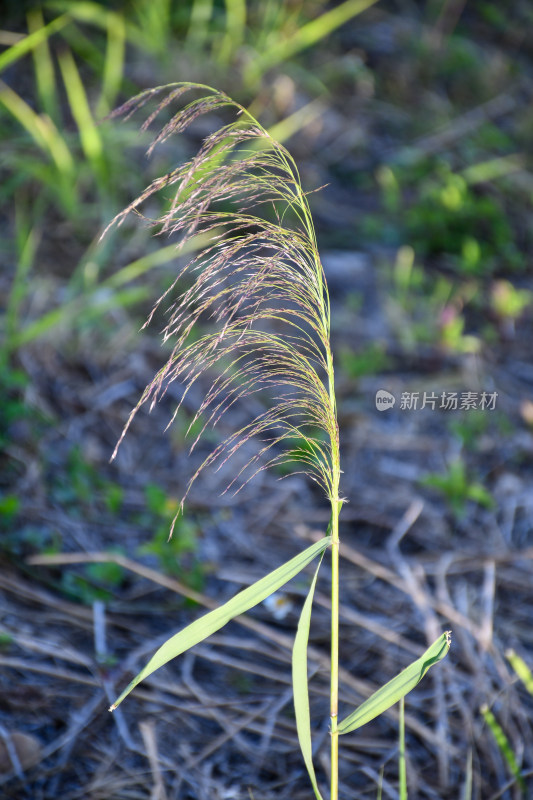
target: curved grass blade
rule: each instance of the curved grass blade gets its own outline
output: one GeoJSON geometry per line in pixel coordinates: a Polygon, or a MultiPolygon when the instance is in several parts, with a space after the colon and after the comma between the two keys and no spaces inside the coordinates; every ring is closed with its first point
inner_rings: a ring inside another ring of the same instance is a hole
{"type": "Polygon", "coordinates": [[[319,570],[322,562],[321,558],[317,568],[301,613],[294,642],[292,657],[292,671],[294,702],[298,738],[300,747],[317,800],[323,800],[318,787],[312,759],[312,752],[307,665],[307,650],[313,598],[319,570]]]}
{"type": "Polygon", "coordinates": [[[240,615],[264,600],[272,593],[286,584],[330,544],[332,538],[328,535],[252,585],[240,592],[220,607],[201,617],[166,641],[156,652],[147,664],[130,683],[109,709],[113,712],[136,685],[160,667],[217,631],[235,617],[240,615]]]}
{"type": "Polygon", "coordinates": [[[340,723],[338,727],[339,734],[349,733],[377,717],[397,702],[416,686],[432,666],[444,658],[448,652],[451,641],[451,632],[447,631],[440,636],[425,652],[422,656],[407,667],[398,675],[378,690],[360,706],[340,723]]]}

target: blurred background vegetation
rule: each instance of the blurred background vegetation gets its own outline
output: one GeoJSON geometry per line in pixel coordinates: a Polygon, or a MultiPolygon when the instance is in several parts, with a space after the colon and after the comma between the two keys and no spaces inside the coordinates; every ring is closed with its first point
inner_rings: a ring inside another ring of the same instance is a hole
{"type": "MultiPolygon", "coordinates": [[[[494,0],[263,0],[156,0],[24,2],[4,0],[0,14],[0,567],[40,583],[55,596],[83,604],[134,597],[132,578],[118,562],[44,571],[26,564],[28,555],[79,550],[125,552],[202,591],[222,554],[210,543],[214,528],[236,522],[231,504],[215,500],[220,486],[208,486],[209,503],[191,498],[191,513],[179,522],[173,539],[166,543],[182,473],[187,474],[187,408],[166,442],[158,435],[164,424],[141,422],[113,466],[107,462],[129,411],[160,359],[156,332],[138,333],[152,302],[172,283],[176,267],[175,244],[152,236],[144,225],[122,227],[101,240],[102,228],[156,175],[191,153],[207,130],[199,128],[145,160],[150,133],[140,133],[136,119],[121,122],[105,119],[112,109],[142,89],[178,80],[210,83],[246,105],[296,157],[305,189],[324,188],[310,197],[333,300],[333,326],[347,471],[345,492],[353,502],[352,524],[364,522],[359,545],[370,545],[374,520],[356,512],[363,479],[357,430],[376,417],[373,396],[382,385],[395,390],[481,389],[500,393],[496,412],[393,417],[389,434],[408,429],[416,441],[435,436],[426,461],[407,454],[405,471],[389,463],[381,489],[386,495],[391,473],[413,485],[445,525],[433,546],[445,548],[446,535],[457,543],[491,514],[494,521],[509,490],[528,498],[532,485],[533,371],[532,174],[533,160],[533,5],[527,0],[503,4],[494,0]]],[[[519,515],[520,528],[508,546],[532,546],[531,528],[519,515]]],[[[519,754],[532,768],[530,739],[519,754]]]]}

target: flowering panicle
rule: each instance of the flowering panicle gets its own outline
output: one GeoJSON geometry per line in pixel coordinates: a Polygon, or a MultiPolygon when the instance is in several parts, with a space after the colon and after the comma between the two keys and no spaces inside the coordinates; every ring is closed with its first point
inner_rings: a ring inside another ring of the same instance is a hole
{"type": "Polygon", "coordinates": [[[183,498],[202,469],[211,464],[222,465],[253,437],[263,443],[233,479],[229,487],[238,490],[260,470],[287,461],[298,461],[303,471],[320,484],[330,498],[337,498],[339,473],[338,458],[338,432],[333,391],[333,369],[329,339],[330,317],[328,294],[308,204],[293,158],[245,109],[224,94],[199,84],[177,84],[142,93],[114,113],[129,116],[159,94],[158,107],[150,114],[142,128],[148,127],[160,113],[189,90],[201,91],[201,96],[185,105],[162,127],[150,146],[149,151],[209,112],[232,106],[238,113],[237,118],[206,137],[194,158],[153,181],[112,223],[121,223],[131,212],[140,213],[141,204],[158,191],[173,192],[163,217],[152,222],[162,233],[179,234],[182,242],[201,233],[207,244],[179,273],[171,287],[158,299],[146,323],[165,300],[170,300],[169,318],[162,337],[173,345],[169,359],[147,387],[125,426],[121,440],[140,406],[148,402],[152,408],[173,381],[180,381],[185,387],[172,422],[188,391],[205,373],[215,375],[190,427],[201,418],[202,428],[192,444],[192,450],[207,427],[214,426],[232,405],[250,394],[267,391],[269,402],[250,422],[214,448],[190,479],[183,498]],[[210,321],[209,332],[198,335],[198,322],[210,321]],[[183,277],[187,276],[187,288],[175,297],[183,277]]]}

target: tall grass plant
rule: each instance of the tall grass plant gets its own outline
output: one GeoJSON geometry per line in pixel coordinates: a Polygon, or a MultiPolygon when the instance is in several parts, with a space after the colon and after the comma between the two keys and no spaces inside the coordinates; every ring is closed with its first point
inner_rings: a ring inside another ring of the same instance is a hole
{"type": "Polygon", "coordinates": [[[267,398],[253,419],[218,443],[193,471],[181,501],[181,509],[200,472],[209,467],[219,468],[245,451],[225,491],[237,492],[261,470],[292,462],[322,489],[331,506],[330,526],[323,538],[213,611],[196,620],[162,645],[110,708],[114,710],[140,681],[285,585],[318,556],[319,562],[301,613],[293,649],[292,672],[298,739],[316,798],[322,797],[313,765],[307,670],[307,649],[314,592],[325,550],[331,550],[330,799],[338,800],[339,735],[353,732],[403,698],[449,650],[450,633],[443,633],[422,656],[339,722],[339,517],[343,502],[339,492],[341,472],[333,361],[330,338],[330,302],[307,194],[303,189],[295,160],[244,107],[223,93],[201,84],[180,83],[145,91],[119,108],[115,115],[128,118],[154,100],[157,106],[145,119],[144,130],[164,114],[166,118],[153,140],[148,153],[207,114],[234,112],[234,118],[207,136],[192,159],[155,179],[109,226],[119,225],[133,213],[143,216],[143,204],[162,191],[166,199],[166,211],[151,223],[159,234],[181,235],[182,246],[199,234],[207,243],[179,273],[171,287],[156,301],[147,325],[164,303],[170,305],[162,341],[172,343],[171,355],[146,388],[125,427],[120,442],[142,406],[153,407],[176,381],[184,387],[169,424],[174,420],[194,384],[208,385],[190,428],[201,419],[204,423],[192,442],[191,454],[208,428],[216,425],[235,403],[254,394],[267,398]],[[174,114],[171,107],[193,93],[193,97],[174,114]],[[257,443],[251,455],[246,447],[252,440],[257,443]]]}

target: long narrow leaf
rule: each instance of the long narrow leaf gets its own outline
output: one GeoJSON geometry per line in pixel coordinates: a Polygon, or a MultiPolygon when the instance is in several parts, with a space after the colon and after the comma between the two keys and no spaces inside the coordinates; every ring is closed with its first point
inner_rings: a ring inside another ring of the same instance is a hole
{"type": "Polygon", "coordinates": [[[156,652],[147,664],[130,683],[111,707],[111,711],[115,709],[137,684],[160,667],[220,629],[235,617],[240,615],[264,600],[272,593],[286,584],[331,543],[331,537],[326,536],[263,578],[239,593],[223,605],[198,619],[166,641],[156,652]]]}
{"type": "Polygon", "coordinates": [[[316,18],[297,28],[293,34],[286,38],[281,38],[258,59],[258,69],[263,71],[292,57],[296,54],[322,40],[335,30],[377,2],[377,0],[344,0],[346,1],[328,10],[316,18]]]}
{"type": "Polygon", "coordinates": [[[79,131],[81,145],[86,157],[93,165],[97,172],[101,172],[104,168],[103,157],[103,145],[100,133],[94,122],[86,92],[74,59],[70,50],[63,50],[59,56],[59,62],[71,111],[79,131]]]}
{"type": "Polygon", "coordinates": [[[108,113],[114,104],[122,83],[124,72],[124,63],[126,36],[125,22],[122,15],[109,12],[107,16],[107,36],[106,53],[102,81],[101,93],[98,101],[96,113],[98,117],[102,117],[108,113]]]}
{"type": "Polygon", "coordinates": [[[312,759],[312,751],[307,669],[307,650],[313,598],[319,570],[322,562],[321,558],[317,568],[301,613],[292,653],[292,671],[294,702],[298,738],[303,756],[313,788],[317,800],[323,800],[318,787],[312,759]]]}
{"type": "Polygon", "coordinates": [[[0,55],[0,72],[22,57],[63,27],[70,21],[67,13],[55,19],[47,25],[34,31],[22,39],[0,55]]]}
{"type": "Polygon", "coordinates": [[[359,707],[341,722],[338,728],[339,734],[349,733],[377,717],[397,702],[415,687],[425,675],[431,666],[443,659],[448,652],[451,641],[451,634],[448,630],[440,636],[425,652],[421,657],[411,664],[398,675],[378,690],[359,707]]]}
{"type": "Polygon", "coordinates": [[[38,147],[51,157],[62,177],[66,180],[72,180],[74,165],[73,158],[63,137],[50,118],[39,115],[15,92],[6,84],[0,80],[0,102],[19,123],[32,138],[38,147]]]}
{"type": "MultiPolygon", "coordinates": [[[[56,125],[60,123],[59,104],[57,90],[57,83],[55,78],[54,67],[49,45],[49,40],[47,36],[40,43],[33,47],[34,71],[37,87],[37,92],[43,109],[50,118],[56,125]]],[[[45,27],[41,8],[37,7],[28,12],[27,18],[30,34],[36,34],[45,27]]]]}

